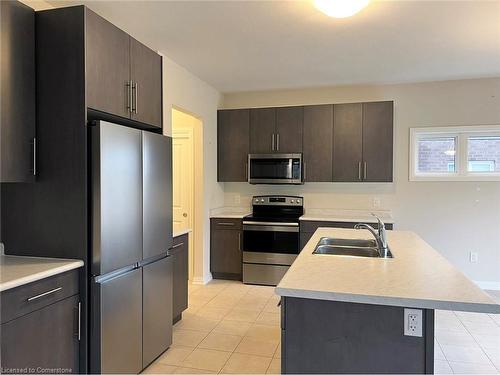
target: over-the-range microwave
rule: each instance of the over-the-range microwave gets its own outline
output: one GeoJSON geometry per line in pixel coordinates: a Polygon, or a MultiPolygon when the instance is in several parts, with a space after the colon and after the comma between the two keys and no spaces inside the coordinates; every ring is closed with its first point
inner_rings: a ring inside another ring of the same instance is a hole
{"type": "Polygon", "coordinates": [[[248,182],[251,184],[303,184],[302,173],[302,154],[298,153],[290,154],[248,154],[248,182]]]}

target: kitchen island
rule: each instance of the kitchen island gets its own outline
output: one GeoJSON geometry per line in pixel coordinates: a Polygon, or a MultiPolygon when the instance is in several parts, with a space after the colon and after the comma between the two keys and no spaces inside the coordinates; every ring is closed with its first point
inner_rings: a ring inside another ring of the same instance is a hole
{"type": "Polygon", "coordinates": [[[395,258],[366,258],[362,257],[312,254],[321,237],[356,239],[372,239],[372,235],[366,230],[320,228],[313,235],[276,289],[276,293],[282,297],[282,373],[433,373],[434,351],[434,310],[439,309],[491,313],[500,313],[500,306],[416,234],[406,231],[387,231],[389,248],[395,258]]]}

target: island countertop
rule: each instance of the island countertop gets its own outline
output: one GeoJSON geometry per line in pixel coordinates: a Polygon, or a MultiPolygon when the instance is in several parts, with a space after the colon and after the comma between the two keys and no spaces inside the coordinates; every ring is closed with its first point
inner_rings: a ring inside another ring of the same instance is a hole
{"type": "Polygon", "coordinates": [[[327,228],[318,228],[276,288],[276,292],[279,296],[383,305],[490,313],[500,313],[500,305],[471,281],[415,233],[408,231],[387,231],[388,244],[394,258],[375,258],[313,254],[315,246],[322,237],[358,239],[373,239],[372,235],[366,230],[327,228]]]}
{"type": "Polygon", "coordinates": [[[6,290],[58,274],[81,267],[85,264],[80,260],[54,258],[34,257],[22,256],[0,255],[0,291],[6,290]]]}

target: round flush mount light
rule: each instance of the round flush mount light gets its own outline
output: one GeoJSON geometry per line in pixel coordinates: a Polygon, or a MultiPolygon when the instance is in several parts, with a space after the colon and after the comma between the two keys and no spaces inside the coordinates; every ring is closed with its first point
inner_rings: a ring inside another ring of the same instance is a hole
{"type": "Polygon", "coordinates": [[[340,18],[344,18],[349,17],[357,13],[367,6],[370,0],[314,0],[314,6],[319,10],[327,15],[331,17],[340,18]]]}

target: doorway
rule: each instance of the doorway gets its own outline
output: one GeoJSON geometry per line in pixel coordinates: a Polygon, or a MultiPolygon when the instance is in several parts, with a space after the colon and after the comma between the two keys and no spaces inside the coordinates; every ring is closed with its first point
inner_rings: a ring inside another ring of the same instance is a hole
{"type": "Polygon", "coordinates": [[[202,215],[203,203],[203,146],[202,121],[197,117],[179,109],[173,108],[172,113],[173,168],[173,229],[175,234],[189,229],[189,280],[194,281],[195,268],[197,264],[196,259],[203,260],[202,248],[203,219],[202,215]]]}

